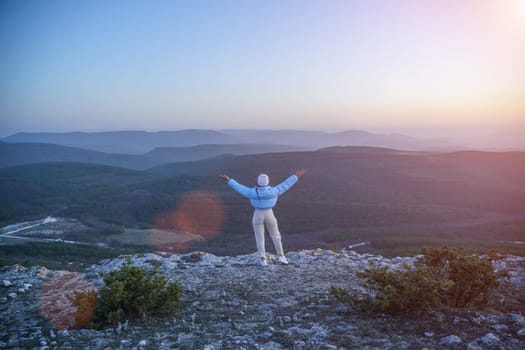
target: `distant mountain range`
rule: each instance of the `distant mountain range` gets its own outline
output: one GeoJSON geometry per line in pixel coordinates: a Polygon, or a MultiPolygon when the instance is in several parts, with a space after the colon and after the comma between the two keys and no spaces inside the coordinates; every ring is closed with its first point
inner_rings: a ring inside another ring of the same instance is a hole
{"type": "Polygon", "coordinates": [[[181,130],[157,132],[133,131],[50,133],[19,133],[0,139],[0,167],[55,161],[78,162],[100,164],[142,170],[169,163],[195,161],[227,154],[238,155],[299,151],[310,151],[330,147],[353,146],[383,148],[411,151],[430,151],[485,150],[494,151],[525,150],[525,136],[518,132],[505,135],[494,135],[471,137],[460,139],[430,139],[416,138],[400,134],[376,134],[364,131],[354,130],[339,132],[288,130],[181,130]]]}
{"type": "Polygon", "coordinates": [[[163,164],[185,161],[195,161],[227,154],[234,155],[255,154],[277,152],[303,151],[304,147],[269,144],[209,144],[187,147],[160,147],[141,155],[131,154],[108,153],[73,147],[44,143],[10,143],[0,142],[0,168],[27,164],[53,162],[74,162],[107,165],[138,170],[143,170],[163,164]]]}
{"type": "Polygon", "coordinates": [[[87,133],[83,132],[59,133],[19,133],[0,139],[0,141],[12,143],[47,143],[87,149],[111,153],[143,154],[159,147],[188,147],[206,144],[226,145],[239,144],[272,144],[296,146],[312,150],[332,146],[362,146],[381,147],[405,150],[417,150],[448,146],[444,140],[428,139],[421,139],[399,134],[376,134],[364,131],[355,130],[340,132],[333,132],[290,130],[180,130],[178,131],[148,132],[142,131],[120,131],[87,133]]]}
{"type": "Polygon", "coordinates": [[[95,132],[91,133],[85,132],[53,133],[18,133],[7,137],[0,140],[4,142],[15,142],[46,143],[76,147],[110,153],[122,153],[141,154],[152,150],[157,147],[180,147],[195,146],[201,144],[226,144],[239,143],[230,136],[221,132],[210,130],[182,130],[178,131],[155,132],[135,131],[125,131],[95,132]]]}

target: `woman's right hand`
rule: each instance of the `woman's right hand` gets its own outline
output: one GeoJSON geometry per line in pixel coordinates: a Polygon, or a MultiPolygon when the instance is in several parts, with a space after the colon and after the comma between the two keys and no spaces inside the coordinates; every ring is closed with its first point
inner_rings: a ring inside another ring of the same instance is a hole
{"type": "Polygon", "coordinates": [[[305,170],[303,169],[301,169],[299,170],[294,174],[299,178],[301,177],[305,174],[305,170]]]}
{"type": "Polygon", "coordinates": [[[219,176],[223,179],[223,180],[227,182],[228,180],[229,182],[230,177],[224,174],[219,176]]]}

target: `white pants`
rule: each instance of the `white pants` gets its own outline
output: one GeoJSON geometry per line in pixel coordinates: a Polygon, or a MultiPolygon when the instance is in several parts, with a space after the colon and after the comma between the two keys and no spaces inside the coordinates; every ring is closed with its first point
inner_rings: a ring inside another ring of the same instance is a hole
{"type": "Polygon", "coordinates": [[[275,217],[272,209],[255,209],[252,221],[253,228],[255,235],[258,253],[260,257],[266,257],[265,246],[265,225],[268,230],[275,247],[276,253],[281,256],[284,256],[281,240],[281,236],[278,227],[277,219],[275,217]]]}

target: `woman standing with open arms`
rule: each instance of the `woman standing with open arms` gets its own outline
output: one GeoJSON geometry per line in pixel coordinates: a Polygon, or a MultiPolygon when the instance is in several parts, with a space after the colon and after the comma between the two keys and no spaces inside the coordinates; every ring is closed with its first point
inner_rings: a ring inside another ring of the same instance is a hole
{"type": "Polygon", "coordinates": [[[278,197],[288,190],[292,186],[304,175],[305,170],[301,169],[291,176],[276,186],[269,186],[269,178],[267,174],[259,174],[256,186],[251,188],[243,185],[226,175],[219,176],[226,181],[231,188],[243,196],[249,199],[251,204],[255,208],[252,221],[259,257],[259,262],[262,267],[267,266],[265,247],[265,225],[268,230],[274,244],[278,257],[278,262],[285,264],[289,264],[284,254],[277,222],[272,209],[276,205],[278,197]]]}

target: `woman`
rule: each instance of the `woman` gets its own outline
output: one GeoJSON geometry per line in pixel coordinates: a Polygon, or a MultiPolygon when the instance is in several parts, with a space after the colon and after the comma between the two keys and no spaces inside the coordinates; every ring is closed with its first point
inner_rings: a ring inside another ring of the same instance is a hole
{"type": "Polygon", "coordinates": [[[219,176],[226,181],[231,188],[243,196],[249,199],[251,204],[255,209],[252,221],[259,257],[259,262],[262,267],[267,266],[265,248],[265,225],[268,230],[274,244],[278,257],[278,262],[285,264],[289,264],[284,254],[281,241],[281,236],[278,227],[277,221],[274,215],[272,208],[276,205],[278,197],[288,190],[292,186],[304,175],[305,171],[301,169],[275,187],[269,185],[269,178],[267,174],[259,174],[257,181],[257,186],[250,188],[239,183],[225,174],[219,176]]]}

